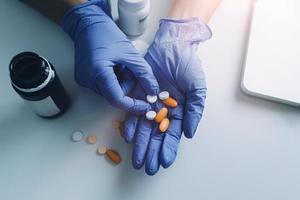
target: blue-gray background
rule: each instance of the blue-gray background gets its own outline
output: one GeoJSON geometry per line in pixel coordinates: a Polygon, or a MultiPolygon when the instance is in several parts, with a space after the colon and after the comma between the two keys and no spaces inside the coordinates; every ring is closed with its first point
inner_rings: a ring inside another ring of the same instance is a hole
{"type": "MultiPolygon", "coordinates": [[[[177,160],[174,165],[167,170],[161,170],[155,177],[148,177],[143,170],[138,171],[131,168],[131,146],[125,144],[115,131],[111,129],[111,120],[118,116],[118,112],[114,110],[100,97],[87,90],[77,86],[73,79],[73,48],[71,40],[62,32],[60,28],[36,12],[15,0],[0,0],[0,200],[42,200],[65,199],[80,200],[84,199],[131,200],[175,199],[206,200],[277,200],[300,199],[300,193],[300,111],[291,107],[250,97],[240,92],[240,83],[245,46],[249,28],[250,0],[224,0],[210,24],[214,33],[213,39],[202,45],[199,51],[203,61],[208,83],[208,97],[204,117],[193,140],[182,139],[177,160]],[[35,51],[49,59],[55,66],[72,99],[72,107],[65,115],[52,120],[46,120],[35,116],[17,94],[11,88],[8,75],[8,64],[12,56],[24,50],[35,51]],[[104,158],[96,155],[96,146],[89,146],[83,142],[74,144],[70,140],[70,132],[78,129],[98,135],[100,142],[117,149],[122,154],[124,161],[121,165],[114,167],[104,158]]],[[[169,1],[152,0],[152,9],[149,26],[146,34],[140,38],[150,43],[158,26],[158,19],[166,14],[169,6],[169,1]]]]}

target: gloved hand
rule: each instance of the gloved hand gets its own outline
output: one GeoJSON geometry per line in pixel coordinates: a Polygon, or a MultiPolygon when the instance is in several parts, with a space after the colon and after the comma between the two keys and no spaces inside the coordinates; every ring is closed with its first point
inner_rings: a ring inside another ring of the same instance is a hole
{"type": "MultiPolygon", "coordinates": [[[[125,131],[125,140],[130,143],[135,136],[135,144],[133,152],[133,166],[138,169],[142,167],[145,162],[145,170],[148,175],[154,175],[159,169],[161,164],[165,169],[174,162],[182,133],[183,131],[187,138],[192,138],[194,135],[203,112],[207,89],[206,87],[205,76],[201,66],[201,62],[196,52],[198,45],[211,37],[211,31],[206,25],[197,19],[185,20],[176,20],[166,19],[160,21],[160,27],[156,35],[154,42],[149,49],[145,57],[146,61],[150,64],[155,75],[159,83],[161,91],[168,91],[171,97],[175,98],[179,105],[173,109],[168,108],[169,112],[168,117],[171,121],[170,126],[166,133],[160,133],[158,126],[154,121],[148,121],[144,116],[137,116],[132,114],[128,114],[124,125],[125,131]]],[[[146,95],[141,85],[137,84],[131,92],[134,97],[144,99],[146,95]]],[[[159,101],[152,106],[152,109],[157,111],[165,106],[159,101]]],[[[123,84],[124,91],[130,91],[128,81],[123,84]]],[[[126,78],[130,77],[130,72],[125,70],[126,78]]]]}
{"type": "Polygon", "coordinates": [[[113,105],[130,112],[137,113],[144,113],[150,108],[149,104],[143,101],[131,98],[125,95],[120,86],[119,80],[114,71],[115,65],[124,66],[132,72],[147,94],[157,94],[159,89],[157,82],[149,65],[139,54],[128,39],[119,29],[111,18],[110,9],[107,0],[93,0],[74,7],[65,14],[62,26],[65,32],[68,33],[73,40],[75,45],[75,78],[78,83],[83,86],[89,88],[102,95],[113,105]]]}

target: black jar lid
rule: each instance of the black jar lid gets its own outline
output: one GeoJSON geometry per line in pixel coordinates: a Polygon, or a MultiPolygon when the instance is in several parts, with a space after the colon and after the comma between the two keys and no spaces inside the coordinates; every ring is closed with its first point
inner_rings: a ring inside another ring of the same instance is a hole
{"type": "Polygon", "coordinates": [[[45,81],[48,77],[51,69],[47,60],[46,60],[37,54],[32,52],[23,52],[13,57],[13,58],[10,63],[9,67],[10,77],[13,85],[19,88],[26,89],[36,88],[45,82],[45,81]]]}

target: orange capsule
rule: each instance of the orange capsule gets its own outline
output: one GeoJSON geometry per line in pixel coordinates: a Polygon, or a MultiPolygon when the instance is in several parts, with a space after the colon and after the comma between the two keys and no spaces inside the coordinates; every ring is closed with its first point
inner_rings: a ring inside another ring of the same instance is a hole
{"type": "Polygon", "coordinates": [[[160,123],[163,119],[167,117],[168,111],[168,109],[164,107],[165,108],[161,108],[157,114],[154,120],[158,123],[160,123]]]}
{"type": "Polygon", "coordinates": [[[168,118],[165,118],[160,122],[159,129],[161,132],[166,132],[169,127],[170,123],[170,122],[168,118]]]}
{"type": "Polygon", "coordinates": [[[117,151],[110,149],[109,148],[106,152],[107,157],[113,162],[113,163],[118,164],[122,161],[122,159],[120,155],[117,151]]]}
{"type": "Polygon", "coordinates": [[[164,100],[163,101],[164,104],[169,107],[173,108],[177,107],[178,104],[176,100],[170,97],[164,100]]]}

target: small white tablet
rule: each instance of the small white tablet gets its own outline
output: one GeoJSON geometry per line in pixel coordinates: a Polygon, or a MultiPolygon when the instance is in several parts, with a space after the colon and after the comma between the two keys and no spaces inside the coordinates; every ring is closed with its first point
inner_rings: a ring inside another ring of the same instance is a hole
{"type": "Polygon", "coordinates": [[[300,107],[300,21],[300,0],[257,0],[254,4],[252,23],[249,39],[248,48],[245,64],[242,82],[242,90],[248,94],[267,99],[295,106],[300,107]]]}

